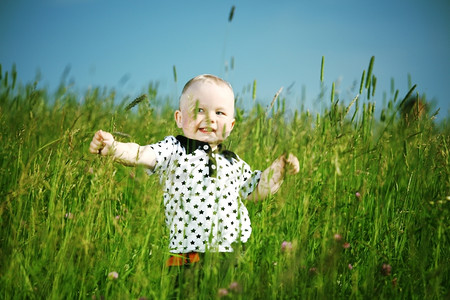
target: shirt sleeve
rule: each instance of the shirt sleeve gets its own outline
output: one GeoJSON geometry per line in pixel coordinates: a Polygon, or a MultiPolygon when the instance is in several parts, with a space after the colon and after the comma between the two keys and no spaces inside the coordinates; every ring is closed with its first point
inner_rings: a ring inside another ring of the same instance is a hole
{"type": "Polygon", "coordinates": [[[240,192],[241,198],[245,199],[254,191],[260,180],[262,171],[258,170],[252,171],[249,165],[245,162],[241,160],[242,164],[242,178],[240,192]]]}
{"type": "Polygon", "coordinates": [[[147,169],[147,173],[150,175],[156,173],[160,174],[167,170],[170,162],[174,156],[177,152],[178,148],[177,145],[180,143],[172,136],[168,136],[163,140],[154,144],[148,145],[155,152],[156,156],[156,161],[155,165],[153,169],[147,169]]]}

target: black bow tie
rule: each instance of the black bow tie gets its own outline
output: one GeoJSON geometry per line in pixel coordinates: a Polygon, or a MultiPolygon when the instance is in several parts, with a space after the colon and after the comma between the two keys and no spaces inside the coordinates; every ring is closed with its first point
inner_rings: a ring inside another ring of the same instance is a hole
{"type": "Polygon", "coordinates": [[[208,143],[196,140],[190,139],[181,135],[175,137],[185,149],[187,154],[190,154],[197,150],[201,150],[207,153],[209,159],[208,162],[209,172],[209,176],[214,177],[216,176],[216,170],[217,164],[215,159],[212,155],[212,153],[218,153],[222,155],[233,165],[233,158],[237,160],[237,155],[233,152],[225,149],[225,147],[223,144],[219,144],[216,150],[212,151],[211,147],[208,143]]]}

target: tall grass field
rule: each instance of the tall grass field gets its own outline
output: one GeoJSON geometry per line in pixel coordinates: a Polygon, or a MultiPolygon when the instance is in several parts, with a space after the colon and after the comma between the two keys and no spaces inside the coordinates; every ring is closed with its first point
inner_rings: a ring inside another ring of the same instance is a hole
{"type": "MultiPolygon", "coordinates": [[[[352,97],[340,99],[335,92],[335,86],[317,96],[322,108],[320,113],[311,113],[302,107],[286,109],[290,99],[282,93],[268,106],[254,103],[251,91],[237,96],[236,125],[225,145],[256,169],[265,169],[278,156],[288,151],[294,153],[300,161],[300,171],[297,175],[287,176],[280,191],[260,203],[246,203],[252,222],[252,237],[236,255],[236,264],[220,275],[218,265],[205,262],[200,280],[181,299],[450,299],[450,213],[449,158],[450,132],[448,116],[438,123],[430,111],[418,118],[405,120],[400,113],[408,97],[418,93],[413,85],[410,90],[400,91],[394,87],[381,98],[376,93],[371,61],[352,97]]],[[[165,136],[181,134],[173,119],[173,109],[151,84],[144,95],[135,101],[118,99],[113,89],[93,88],[85,92],[75,92],[63,81],[55,93],[40,87],[39,81],[20,85],[14,68],[0,71],[0,224],[0,299],[167,299],[173,296],[173,277],[165,264],[168,257],[168,233],[165,226],[161,190],[157,176],[148,176],[142,167],[129,168],[116,163],[109,158],[89,154],[88,148],[95,131],[101,129],[111,132],[122,142],[134,142],[144,145],[162,140],[165,136]]]]}

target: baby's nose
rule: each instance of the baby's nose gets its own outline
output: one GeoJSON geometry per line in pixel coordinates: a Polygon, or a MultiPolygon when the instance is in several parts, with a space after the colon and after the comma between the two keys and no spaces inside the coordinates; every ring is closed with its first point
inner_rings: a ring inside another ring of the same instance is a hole
{"type": "Polygon", "coordinates": [[[211,123],[215,123],[216,121],[216,117],[217,117],[215,113],[210,113],[209,115],[209,119],[211,123]]]}

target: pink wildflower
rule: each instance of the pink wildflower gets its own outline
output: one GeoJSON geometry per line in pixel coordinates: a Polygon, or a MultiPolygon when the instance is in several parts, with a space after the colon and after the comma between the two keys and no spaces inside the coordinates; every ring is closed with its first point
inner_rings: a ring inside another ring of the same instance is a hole
{"type": "Polygon", "coordinates": [[[352,264],[348,264],[348,269],[350,270],[354,269],[353,268],[352,264]]]}
{"type": "Polygon", "coordinates": [[[116,271],[113,271],[108,274],[108,279],[110,280],[114,280],[118,279],[119,275],[116,271]]]}
{"type": "Polygon", "coordinates": [[[228,295],[228,290],[224,288],[220,288],[218,291],[218,295],[219,297],[223,297],[228,295]]]}
{"type": "Polygon", "coordinates": [[[360,199],[361,198],[361,194],[358,192],[355,193],[356,198],[360,199]]]}
{"type": "Polygon", "coordinates": [[[238,282],[232,282],[229,286],[229,290],[236,293],[240,293],[242,290],[242,289],[238,282]]]}
{"type": "Polygon", "coordinates": [[[292,250],[292,242],[283,241],[281,245],[281,251],[284,252],[288,252],[292,250]]]}
{"type": "Polygon", "coordinates": [[[312,266],[309,270],[309,274],[311,275],[315,275],[319,272],[317,272],[317,268],[313,267],[312,266]]]}
{"type": "Polygon", "coordinates": [[[346,242],[341,246],[345,249],[351,248],[350,247],[350,243],[346,242]]]}
{"type": "Polygon", "coordinates": [[[73,219],[73,214],[69,212],[65,214],[65,218],[68,219],[73,219]]]}
{"type": "Polygon", "coordinates": [[[336,241],[340,241],[342,238],[343,237],[339,234],[337,232],[334,236],[334,238],[336,241]]]}
{"type": "Polygon", "coordinates": [[[383,264],[382,267],[381,271],[383,275],[388,276],[391,274],[392,268],[389,264],[383,264]]]}

